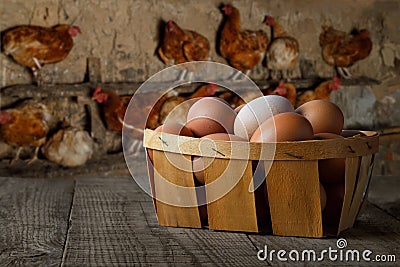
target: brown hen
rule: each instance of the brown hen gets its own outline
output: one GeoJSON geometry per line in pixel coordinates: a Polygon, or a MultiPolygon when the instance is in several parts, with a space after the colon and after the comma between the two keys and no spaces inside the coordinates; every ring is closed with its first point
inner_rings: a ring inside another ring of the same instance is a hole
{"type": "Polygon", "coordinates": [[[21,151],[23,147],[35,147],[34,157],[27,163],[31,163],[38,159],[38,153],[41,146],[45,143],[47,135],[49,131],[49,124],[52,117],[48,109],[44,104],[30,100],[22,103],[15,108],[4,110],[0,112],[0,138],[10,145],[18,147],[17,153],[12,161],[13,162],[19,159],[21,151]]]}
{"type": "Polygon", "coordinates": [[[355,30],[349,34],[335,29],[331,26],[322,26],[322,32],[319,37],[319,42],[322,49],[322,54],[323,58],[329,65],[334,66],[341,77],[347,79],[351,78],[351,74],[347,68],[352,66],[358,61],[368,57],[372,49],[372,42],[369,36],[369,31],[365,29],[359,31],[355,30]]]}
{"type": "Polygon", "coordinates": [[[43,78],[41,72],[42,65],[55,63],[59,62],[66,58],[74,45],[73,38],[77,36],[77,34],[81,32],[79,27],[66,25],[58,25],[50,28],[46,27],[26,25],[22,25],[6,30],[2,35],[2,50],[6,55],[10,55],[16,62],[31,69],[38,85],[43,84],[43,78]]]}
{"type": "Polygon", "coordinates": [[[296,102],[297,95],[297,91],[294,85],[289,83],[285,83],[282,81],[280,81],[277,88],[273,91],[273,94],[276,94],[284,97],[288,99],[293,106],[295,106],[296,102]]]}
{"type": "MultiPolygon", "coordinates": [[[[194,31],[181,29],[174,21],[170,20],[165,24],[165,30],[163,40],[160,46],[157,51],[161,59],[165,64],[169,65],[173,65],[187,62],[196,61],[203,61],[208,59],[210,54],[210,45],[208,39],[202,35],[194,31]]],[[[184,75],[186,75],[186,70],[181,72],[181,77],[178,79],[183,79],[184,75]]]]}
{"type": "Polygon", "coordinates": [[[219,50],[221,55],[227,60],[230,65],[240,71],[244,71],[248,73],[250,70],[254,69],[256,65],[260,63],[264,56],[269,40],[267,34],[261,30],[258,31],[242,30],[240,24],[240,14],[237,8],[229,4],[225,4],[222,9],[226,18],[225,22],[222,29],[219,50]]]}
{"type": "Polygon", "coordinates": [[[341,82],[339,78],[335,76],[330,80],[323,82],[317,86],[314,90],[307,90],[301,93],[297,96],[297,99],[295,107],[296,108],[307,102],[314,100],[330,100],[330,95],[332,91],[337,91],[341,85],[341,82]]]}

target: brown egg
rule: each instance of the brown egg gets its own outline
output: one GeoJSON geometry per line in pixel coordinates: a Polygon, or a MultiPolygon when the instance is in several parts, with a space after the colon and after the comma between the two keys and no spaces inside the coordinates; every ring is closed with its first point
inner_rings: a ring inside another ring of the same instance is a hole
{"type": "MultiPolygon", "coordinates": [[[[328,184],[343,182],[345,178],[345,158],[334,158],[330,159],[326,159],[320,160],[318,162],[319,176],[321,181],[325,183],[330,183],[328,184]]],[[[314,136],[315,140],[338,139],[342,139],[345,138],[337,134],[327,133],[319,133],[314,136]]]]}
{"type": "Polygon", "coordinates": [[[268,119],[263,123],[259,127],[254,133],[249,142],[275,142],[292,141],[296,141],[309,140],[313,138],[313,131],[312,127],[310,123],[307,119],[297,113],[291,112],[284,113],[278,114],[268,119]]]}
{"type": "MultiPolygon", "coordinates": [[[[179,123],[175,123],[171,122],[172,123],[167,123],[158,127],[153,131],[158,132],[164,132],[170,134],[180,135],[183,136],[194,137],[194,135],[190,129],[183,125],[179,123]]],[[[147,149],[150,160],[153,162],[153,153],[152,149],[147,149]]]]}
{"type": "Polygon", "coordinates": [[[314,134],[321,133],[329,133],[340,134],[343,128],[344,122],[344,116],[342,112],[338,106],[333,103],[329,101],[323,100],[313,100],[302,105],[296,109],[296,112],[302,115],[309,120],[313,128],[314,134]]]}
{"type": "Polygon", "coordinates": [[[196,103],[192,105],[188,112],[186,126],[198,137],[202,137],[210,134],[217,133],[233,133],[233,126],[236,115],[232,108],[223,101],[213,97],[204,97],[199,99],[196,103]]]}
{"type": "Polygon", "coordinates": [[[321,183],[319,183],[320,190],[320,194],[321,210],[323,211],[325,209],[327,200],[327,197],[325,189],[321,183]]]}
{"type": "Polygon", "coordinates": [[[337,227],[340,221],[340,218],[342,210],[343,200],[344,200],[345,188],[344,183],[338,183],[340,184],[335,184],[325,185],[325,189],[327,197],[327,200],[325,208],[323,212],[323,221],[324,225],[337,227]]]}
{"type": "Polygon", "coordinates": [[[341,135],[342,136],[346,138],[348,137],[359,136],[365,136],[365,134],[358,130],[342,130],[341,135]]]}
{"type": "MultiPolygon", "coordinates": [[[[203,185],[205,184],[204,177],[204,162],[202,157],[193,156],[193,169],[194,175],[196,179],[199,184],[203,185]]],[[[243,138],[231,134],[221,133],[214,133],[216,134],[212,134],[202,137],[202,139],[218,140],[223,141],[248,141],[243,138]]]]}

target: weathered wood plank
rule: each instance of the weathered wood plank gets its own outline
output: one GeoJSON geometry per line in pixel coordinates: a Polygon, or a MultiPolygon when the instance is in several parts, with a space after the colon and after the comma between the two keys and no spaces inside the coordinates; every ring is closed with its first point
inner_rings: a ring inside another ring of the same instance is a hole
{"type": "MultiPolygon", "coordinates": [[[[88,96],[93,91],[95,82],[88,82],[90,83],[72,84],[57,84],[38,87],[35,85],[24,84],[26,85],[16,85],[0,88],[0,94],[3,98],[0,98],[0,106],[5,106],[10,104],[19,99],[30,98],[36,98],[38,99],[53,96],[61,96],[65,97],[72,96],[88,96]]],[[[112,90],[121,95],[132,95],[142,84],[142,82],[128,83],[102,83],[100,82],[97,84],[106,90],[112,90]]],[[[297,79],[290,81],[297,89],[305,89],[314,88],[322,82],[330,78],[311,78],[309,79],[297,79]]],[[[358,85],[365,85],[378,84],[378,81],[364,77],[358,79],[341,81],[343,86],[358,85]]],[[[197,83],[181,85],[176,89],[178,93],[188,93],[192,92],[199,87],[197,83]]],[[[256,80],[254,81],[261,90],[270,88],[272,86],[276,86],[279,81],[256,80]]],[[[231,88],[247,89],[249,83],[242,83],[239,81],[224,81],[231,88]]],[[[225,90],[219,87],[219,91],[223,91],[225,90]]],[[[156,86],[153,88],[160,88],[160,86],[156,86]]],[[[93,74],[93,78],[97,75],[93,74]]],[[[166,84],[170,85],[170,81],[166,84]]]]}
{"type": "MultiPolygon", "coordinates": [[[[317,239],[267,236],[263,235],[247,235],[242,233],[220,232],[203,229],[187,229],[158,226],[151,198],[141,191],[132,178],[78,178],[74,189],[73,180],[59,179],[34,179],[0,178],[0,265],[48,266],[59,265],[62,258],[62,266],[108,266],[112,265],[123,266],[143,265],[148,266],[263,266],[280,263],[276,259],[272,262],[262,262],[257,259],[257,252],[267,244],[269,249],[284,249],[288,251],[292,249],[313,249],[320,251],[329,247],[336,248],[336,238],[326,239],[317,239]],[[73,191],[74,195],[67,240],[63,256],[62,250],[67,230],[71,200],[73,191]]],[[[400,222],[394,217],[387,214],[375,205],[368,205],[352,229],[344,232],[342,236],[347,239],[349,249],[370,249],[375,254],[399,254],[400,222]]],[[[326,261],[322,264],[332,264],[343,265],[343,262],[332,262],[326,261]]],[[[371,188],[371,195],[377,194],[372,183],[371,188]]],[[[379,203],[385,203],[383,195],[379,203]]],[[[370,199],[375,202],[376,197],[370,199]]]]}
{"type": "MultiPolygon", "coordinates": [[[[400,234],[400,222],[373,206],[369,204],[363,213],[356,222],[354,227],[341,234],[341,238],[345,238],[347,242],[347,247],[342,251],[349,250],[357,250],[361,252],[367,249],[371,250],[374,256],[378,254],[389,254],[398,256],[400,252],[399,246],[400,234]]],[[[323,249],[338,249],[336,243],[338,238],[316,239],[312,239],[285,237],[249,235],[250,239],[256,244],[259,249],[263,249],[266,244],[269,251],[274,250],[278,251],[282,249],[288,252],[292,250],[296,250],[300,251],[307,250],[316,250],[318,257],[323,249]]],[[[323,262],[307,262],[307,265],[318,266],[322,263],[331,265],[342,266],[347,262],[334,261],[330,261],[327,254],[326,255],[323,262]]],[[[353,266],[376,266],[376,262],[372,262],[368,263],[362,260],[359,262],[348,262],[353,266]]],[[[266,260],[272,264],[277,264],[281,263],[277,258],[276,252],[272,261],[266,260]]],[[[393,267],[393,262],[388,265],[393,267]]]]}
{"type": "Polygon", "coordinates": [[[400,184],[400,176],[373,176],[371,180],[371,186],[370,184],[371,189],[368,198],[372,203],[388,213],[396,218],[400,221],[400,196],[399,192],[400,184]]]}
{"type": "Polygon", "coordinates": [[[69,214],[74,188],[74,181],[63,179],[33,179],[11,178],[0,178],[0,266],[59,266],[62,258],[63,248],[67,231],[69,214]]]}
{"type": "MultiPolygon", "coordinates": [[[[129,176],[129,171],[127,167],[122,153],[118,153],[114,154],[109,154],[93,158],[84,165],[72,168],[67,168],[52,162],[45,160],[39,160],[29,165],[28,165],[22,160],[10,165],[9,159],[0,161],[0,172],[2,177],[30,178],[34,177],[39,178],[54,178],[65,177],[76,178],[82,176],[91,176],[100,175],[112,177],[121,176],[129,176]]],[[[132,166],[137,166],[145,163],[144,154],[143,157],[135,158],[135,162],[131,163],[132,166]]]]}
{"type": "Polygon", "coordinates": [[[144,194],[130,178],[120,178],[104,179],[87,178],[77,180],[74,202],[71,215],[71,227],[62,266],[89,265],[107,266],[111,265],[126,266],[131,266],[135,264],[142,264],[146,266],[180,265],[185,266],[226,266],[230,265],[243,266],[256,266],[261,264],[255,256],[256,250],[245,234],[224,232],[216,232],[204,229],[200,230],[166,227],[159,227],[154,212],[152,199],[144,194]]]}

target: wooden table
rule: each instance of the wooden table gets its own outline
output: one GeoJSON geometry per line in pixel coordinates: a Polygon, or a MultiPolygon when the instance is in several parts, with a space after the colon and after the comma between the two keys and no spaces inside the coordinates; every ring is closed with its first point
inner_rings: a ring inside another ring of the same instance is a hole
{"type": "MultiPolygon", "coordinates": [[[[257,257],[258,251],[267,245],[269,250],[299,250],[313,249],[318,252],[331,247],[335,250],[337,238],[318,239],[279,237],[257,234],[251,234],[164,227],[158,226],[151,199],[136,184],[132,178],[127,177],[87,177],[65,178],[0,178],[0,266],[174,266],[268,266],[282,263],[275,255],[272,261],[260,261],[257,257]]],[[[341,236],[347,240],[347,249],[362,251],[368,249],[375,255],[396,255],[398,265],[400,261],[400,177],[390,176],[373,177],[370,194],[370,202],[356,223],[354,228],[344,232],[341,236]]],[[[350,263],[354,266],[366,265],[375,266],[395,266],[393,262],[384,264],[373,262],[367,263],[362,261],[350,263]]],[[[324,264],[343,266],[345,262],[332,262],[325,258],[324,264]]],[[[300,262],[301,265],[319,265],[322,263],[300,262]]]]}

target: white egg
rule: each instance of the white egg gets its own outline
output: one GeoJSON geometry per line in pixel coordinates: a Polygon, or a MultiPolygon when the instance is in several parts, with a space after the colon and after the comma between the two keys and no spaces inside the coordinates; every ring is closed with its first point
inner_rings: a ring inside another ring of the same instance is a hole
{"type": "Polygon", "coordinates": [[[234,134],[248,140],[250,139],[254,132],[264,121],[273,116],[280,113],[289,112],[294,112],[294,108],[288,99],[277,95],[269,95],[267,96],[263,96],[255,99],[246,104],[239,112],[235,120],[234,125],[234,134]]]}

